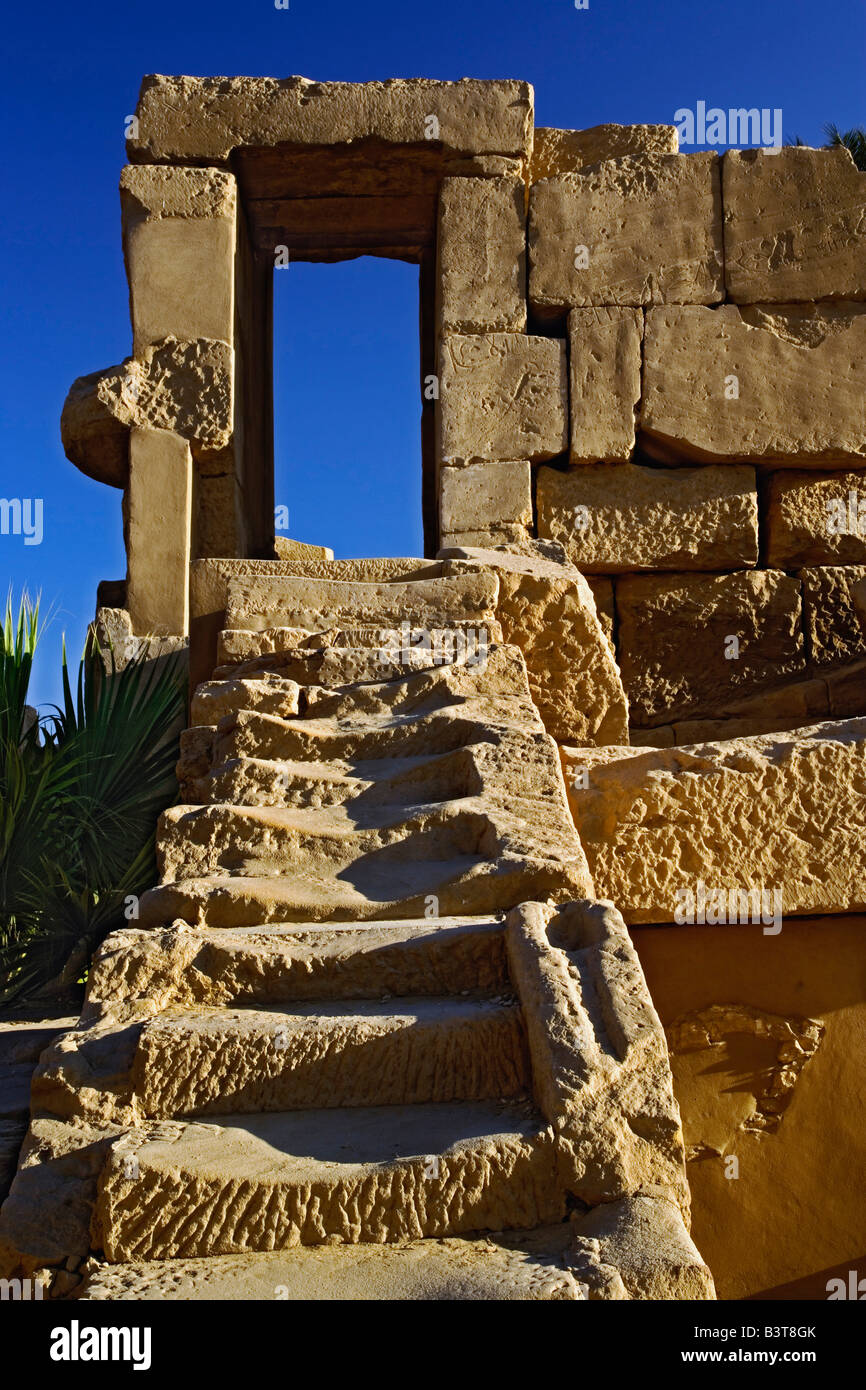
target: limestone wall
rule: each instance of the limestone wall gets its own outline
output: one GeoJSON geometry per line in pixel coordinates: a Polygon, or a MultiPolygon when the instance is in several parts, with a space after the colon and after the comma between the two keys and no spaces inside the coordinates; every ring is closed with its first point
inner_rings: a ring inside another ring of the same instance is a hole
{"type": "Polygon", "coordinates": [[[123,239],[130,289],[132,355],[120,366],[78,380],[64,408],[63,437],[69,457],[91,475],[124,490],[128,572],[122,599],[134,634],[185,635],[189,627],[188,570],[197,558],[274,558],[270,289],[278,257],[332,261],[368,252],[419,264],[424,521],[428,556],[442,547],[527,549],[533,538],[558,541],[591,585],[629,697],[632,741],[656,746],[789,728],[866,710],[866,639],[852,606],[851,589],[866,572],[866,231],[866,181],[844,149],[680,154],[671,126],[608,126],[580,131],[534,129],[532,88],[521,82],[312,83],[306,80],[145,78],[121,184],[123,239]]]}
{"type": "Polygon", "coordinates": [[[539,131],[530,168],[524,221],[528,266],[525,299],[515,293],[514,268],[523,250],[513,186],[468,179],[445,181],[439,204],[440,524],[445,544],[521,546],[530,535],[561,542],[576,567],[591,577],[599,608],[606,611],[630,706],[632,741],[656,746],[769,731],[862,712],[866,705],[866,644],[850,595],[866,564],[866,261],[862,228],[866,181],[845,150],[678,154],[675,133],[664,127],[604,127],[585,132],[539,131]]]}

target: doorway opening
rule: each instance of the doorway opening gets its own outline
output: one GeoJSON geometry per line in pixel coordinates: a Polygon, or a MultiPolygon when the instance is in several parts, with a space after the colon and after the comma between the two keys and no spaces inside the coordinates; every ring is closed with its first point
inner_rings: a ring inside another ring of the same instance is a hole
{"type": "Polygon", "coordinates": [[[332,547],[336,558],[423,555],[419,307],[419,265],[383,257],[365,256],[335,263],[297,262],[275,269],[273,322],[274,488],[276,535],[332,547]]]}

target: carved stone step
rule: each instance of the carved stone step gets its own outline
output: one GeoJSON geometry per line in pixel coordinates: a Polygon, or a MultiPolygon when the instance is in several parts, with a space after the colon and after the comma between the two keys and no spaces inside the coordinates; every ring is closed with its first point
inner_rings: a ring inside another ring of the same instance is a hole
{"type": "Polygon", "coordinates": [[[220,1124],[168,1122],[128,1134],[114,1144],[100,1178],[94,1225],[107,1260],[162,1259],[284,1249],[300,1244],[387,1242],[484,1230],[521,1229],[564,1219],[567,1195],[558,1185],[556,1151],[551,1132],[529,1104],[488,1102],[313,1110],[228,1118],[220,1124]]]}
{"type": "Polygon", "coordinates": [[[376,624],[397,628],[404,620],[417,625],[444,625],[450,620],[471,621],[492,617],[498,592],[498,580],[492,572],[456,575],[445,578],[370,583],[286,576],[238,578],[229,581],[225,628],[263,630],[277,625],[318,630],[326,626],[376,624]]]}
{"type": "Polygon", "coordinates": [[[292,1000],[379,999],[384,995],[401,996],[505,993],[510,989],[505,963],[503,922],[492,917],[467,918],[447,917],[370,922],[366,925],[329,921],[317,926],[280,926],[227,929],[192,929],[183,924],[152,931],[131,927],[111,935],[96,954],[89,978],[88,1008],[148,1000],[164,1008],[172,1005],[265,1004],[292,1000]]]}
{"type": "Polygon", "coordinates": [[[516,1097],[526,1091],[530,1072],[518,1004],[458,997],[300,1004],[280,1008],[171,1010],[143,1025],[133,1066],[134,1093],[145,1117],[155,1119],[267,1112],[297,1109],[396,1105],[516,1097]]]}

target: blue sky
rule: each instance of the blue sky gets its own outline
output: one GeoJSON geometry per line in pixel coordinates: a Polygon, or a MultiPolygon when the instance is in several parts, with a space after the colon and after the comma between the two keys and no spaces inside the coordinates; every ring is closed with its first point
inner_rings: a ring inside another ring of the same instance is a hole
{"type": "MultiPolygon", "coordinates": [[[[783,108],[785,133],[817,145],[827,119],[844,127],[865,123],[866,8],[860,0],[736,0],[700,5],[661,0],[594,0],[579,12],[571,0],[399,0],[294,0],[282,11],[269,0],[149,0],[149,4],[48,5],[11,6],[4,19],[5,61],[0,103],[4,141],[4,210],[0,220],[4,330],[0,339],[1,496],[43,498],[45,535],[40,546],[25,546],[22,536],[0,536],[0,577],[18,594],[25,583],[54,614],[40,653],[31,696],[39,702],[57,699],[61,631],[76,656],[94,607],[96,582],[124,574],[119,493],[85,478],[62,456],[58,423],[65,392],[75,377],[118,362],[131,350],[127,295],[120,245],[117,182],[124,161],[123,130],[144,73],[290,75],[360,81],[398,76],[524,78],[535,84],[537,124],[581,127],[603,122],[666,122],[683,106],[783,108]]],[[[410,266],[365,261],[336,267],[292,266],[278,283],[275,344],[278,465],[277,499],[290,507],[294,536],[333,545],[337,554],[402,553],[420,548],[416,272],[410,266]]]]}

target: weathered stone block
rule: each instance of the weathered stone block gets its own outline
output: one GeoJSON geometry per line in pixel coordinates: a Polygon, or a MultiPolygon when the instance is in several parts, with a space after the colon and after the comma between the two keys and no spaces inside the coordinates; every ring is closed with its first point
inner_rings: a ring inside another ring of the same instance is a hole
{"type": "Polygon", "coordinates": [[[866,639],[854,603],[853,590],[866,576],[866,565],[808,567],[800,571],[798,577],[803,581],[804,615],[811,659],[819,667],[839,665],[866,657],[866,639]]]}
{"type": "Polygon", "coordinates": [[[86,475],[118,487],[125,487],[128,473],[128,432],[133,428],[167,430],[192,441],[197,457],[225,449],[232,438],[232,392],[233,352],[227,343],[208,339],[187,343],[169,338],[144,350],[140,359],[127,359],[122,365],[76,379],[68,392],[61,418],[61,435],[66,456],[86,475]]]}
{"type": "Polygon", "coordinates": [[[323,146],[373,140],[388,144],[431,145],[438,142],[447,151],[468,155],[483,154],[521,158],[528,154],[532,125],[532,87],[526,82],[467,80],[452,82],[417,79],[362,83],[316,82],[298,75],[282,79],[255,77],[200,77],[150,75],[143,80],[136,113],[138,122],[137,135],[126,143],[132,162],[225,162],[236,148],[280,145],[323,146]]]}
{"type": "Polygon", "coordinates": [[[465,548],[441,551],[443,557],[473,561],[498,575],[499,589],[495,612],[505,641],[521,648],[526,662],[531,693],[546,728],[554,739],[575,738],[592,745],[628,741],[628,709],[613,651],[596,614],[594,598],[585,578],[567,562],[562,548],[538,546],[530,553],[465,548]]]}
{"type": "Polygon", "coordinates": [[[771,475],[767,497],[767,562],[772,567],[791,569],[809,565],[834,564],[848,565],[866,562],[866,472],[841,472],[785,471],[771,475]]]}
{"type": "Polygon", "coordinates": [[[594,599],[599,622],[612,650],[614,649],[615,609],[614,590],[613,579],[591,575],[586,575],[587,582],[594,599]]]}
{"type": "Polygon", "coordinates": [[[541,315],[557,315],[567,307],[588,305],[713,304],[724,298],[721,199],[718,157],[713,153],[702,154],[633,156],[608,161],[586,172],[542,181],[531,188],[529,226],[529,295],[531,307],[541,315]]]}
{"type": "Polygon", "coordinates": [[[562,472],[547,467],[539,470],[537,488],[538,535],[561,542],[580,571],[613,574],[645,569],[676,571],[742,569],[758,563],[758,509],[754,469],[740,466],[666,469],[624,463],[594,465],[562,472]]]}
{"type": "Polygon", "coordinates": [[[866,453],[866,306],[851,303],[836,305],[721,307],[715,311],[695,306],[651,309],[647,315],[644,346],[644,388],[640,421],[641,441],[650,452],[663,459],[725,460],[796,466],[863,461],[866,453]]]}
{"type": "Polygon", "coordinates": [[[171,168],[160,166],[128,166],[122,173],[120,187],[124,249],[130,294],[134,354],[139,357],[144,349],[170,337],[185,341],[203,338],[233,342],[236,223],[236,185],[233,175],[218,169],[171,168]]]}
{"type": "Polygon", "coordinates": [[[441,461],[457,463],[479,460],[545,460],[564,452],[567,447],[567,397],[565,342],[543,337],[499,333],[479,336],[457,335],[445,338],[440,348],[440,391],[441,461]]]}
{"type": "Polygon", "coordinates": [[[440,472],[440,520],[443,531],[453,532],[496,527],[501,524],[528,525],[532,520],[531,473],[529,462],[478,463],[462,468],[445,467],[440,472]]]}
{"type": "MultiPolygon", "coordinates": [[[[688,891],[693,894],[695,913],[699,910],[699,881],[707,891],[724,892],[726,910],[733,889],[739,918],[739,892],[778,890],[781,915],[860,910],[866,905],[866,856],[862,831],[862,810],[866,801],[866,719],[818,724],[785,736],[775,734],[669,749],[563,749],[571,806],[597,890],[616,902],[629,922],[684,922],[688,891]],[[575,767],[587,769],[587,777],[574,778],[575,767]]],[[[723,902],[715,901],[705,920],[712,923],[723,902]]]]}
{"type": "Polygon", "coordinates": [[[679,146],[676,127],[668,125],[637,124],[629,125],[608,123],[581,130],[535,127],[529,180],[533,183],[562,174],[579,172],[589,165],[630,155],[677,154],[679,146]]]}
{"type": "Polygon", "coordinates": [[[274,544],[275,560],[308,560],[333,561],[334,557],[333,551],[330,547],[303,542],[283,536],[276,536],[274,544]]]}
{"type": "Polygon", "coordinates": [[[851,1180],[852,1166],[863,1167],[866,1146],[860,1124],[862,1082],[858,1060],[866,1006],[852,984],[861,971],[866,918],[861,914],[787,918],[780,936],[766,936],[752,925],[638,927],[631,930],[655,1005],[666,1028],[687,1146],[701,1149],[687,1167],[692,1200],[692,1235],[713,1271],[720,1299],[763,1298],[794,1280],[791,1297],[826,1301],[828,1275],[863,1268],[850,1233],[866,1229],[866,1188],[851,1180]],[[766,1107],[768,1092],[783,1104],[795,1079],[794,1098],[776,1131],[749,1132],[766,1107]],[[681,1042],[689,1024],[705,1024],[713,1039],[705,1050],[682,1052],[681,1042]],[[750,1029],[725,1043],[715,1022],[725,1006],[750,1029]],[[726,1180],[727,1155],[738,1154],[740,1180],[726,1180]],[[828,1008],[827,1000],[848,1000],[843,1008],[828,1008]],[[814,1051],[815,1033],[824,1037],[814,1051]]]}
{"type": "MultiPolygon", "coordinates": [[[[861,660],[826,672],[824,681],[828,694],[830,712],[834,718],[849,718],[866,714],[866,660],[861,660]]],[[[861,606],[861,625],[866,631],[866,623],[863,619],[863,611],[861,606]]],[[[859,585],[854,586],[855,591],[864,587],[862,580],[859,585]]]]}
{"type": "Polygon", "coordinates": [[[858,171],[849,152],[841,147],[824,150],[788,146],[772,153],[759,150],[728,151],[723,158],[725,274],[728,295],[734,302],[749,303],[866,298],[866,174],[858,171]]]}
{"type": "Polygon", "coordinates": [[[496,331],[524,332],[526,325],[526,235],[525,186],[522,181],[504,179],[446,178],[442,184],[439,199],[437,246],[437,323],[439,332],[469,334],[496,331]]]}
{"type": "Polygon", "coordinates": [[[575,465],[604,460],[610,462],[629,460],[635,445],[635,418],[641,392],[641,343],[643,331],[643,316],[639,308],[601,308],[571,310],[568,321],[570,366],[570,462],[575,465]]]}
{"type": "Polygon", "coordinates": [[[619,661],[634,725],[645,725],[717,713],[733,701],[778,683],[805,668],[799,581],[776,571],[748,571],[719,575],[629,575],[616,580],[619,661]]]}
{"type": "Polygon", "coordinates": [[[127,600],[133,635],[184,635],[188,630],[189,565],[191,554],[192,462],[189,442],[166,430],[134,428],[130,435],[130,464],[127,503],[128,527],[128,563],[127,600]]]}
{"type": "Polygon", "coordinates": [[[510,549],[524,550],[530,538],[527,526],[509,523],[503,523],[483,529],[462,531],[442,531],[440,535],[440,548],[467,547],[490,549],[503,546],[510,549]]]}

